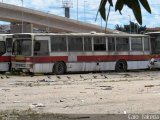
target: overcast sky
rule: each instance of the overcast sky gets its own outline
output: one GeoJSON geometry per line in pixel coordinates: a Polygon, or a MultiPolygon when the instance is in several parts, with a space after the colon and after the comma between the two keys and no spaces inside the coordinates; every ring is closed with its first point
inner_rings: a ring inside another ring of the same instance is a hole
{"type": "MultiPolygon", "coordinates": [[[[101,20],[100,13],[98,16],[97,21],[95,21],[96,15],[99,5],[100,0],[76,0],[71,0],[72,6],[71,4],[70,13],[71,19],[73,19],[77,20],[77,15],[79,21],[91,23],[96,24],[101,26],[101,25],[105,26],[105,22],[101,20]],[[77,1],[78,1],[78,13],[77,11],[77,1]]],[[[64,10],[62,7],[62,0],[23,0],[23,6],[29,8],[45,12],[47,13],[48,12],[52,14],[55,14],[60,16],[64,16],[64,10]]],[[[142,6],[142,10],[143,20],[143,25],[145,25],[148,27],[159,27],[160,23],[160,0],[148,0],[151,6],[152,13],[151,15],[144,10],[142,6]]],[[[118,11],[116,13],[113,7],[111,9],[110,15],[108,23],[108,28],[114,29],[116,24],[122,25],[126,24],[130,24],[129,23],[130,20],[134,22],[136,22],[131,10],[126,7],[125,6],[122,12],[122,15],[120,15],[118,11]]],[[[1,2],[22,6],[22,0],[1,0],[1,2]]],[[[0,22],[2,24],[7,24],[9,23],[0,22]]],[[[108,11],[108,6],[106,8],[108,11]]],[[[113,0],[114,2],[117,0],[113,0]]],[[[67,0],[63,0],[65,1],[67,0]]]]}

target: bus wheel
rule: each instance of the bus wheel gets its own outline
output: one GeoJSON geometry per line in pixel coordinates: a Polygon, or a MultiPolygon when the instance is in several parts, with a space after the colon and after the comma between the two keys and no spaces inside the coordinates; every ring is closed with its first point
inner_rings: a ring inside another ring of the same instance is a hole
{"type": "Polygon", "coordinates": [[[126,72],[127,70],[127,62],[124,60],[121,60],[117,61],[117,62],[115,66],[115,71],[118,72],[126,72]]]}
{"type": "Polygon", "coordinates": [[[56,74],[60,75],[65,73],[66,71],[66,66],[64,62],[58,62],[54,64],[53,68],[53,72],[56,74]]]}

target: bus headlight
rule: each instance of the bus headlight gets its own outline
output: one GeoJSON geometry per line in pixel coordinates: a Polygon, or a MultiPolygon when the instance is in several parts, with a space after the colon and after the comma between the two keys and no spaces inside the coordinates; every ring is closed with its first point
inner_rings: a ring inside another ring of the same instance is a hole
{"type": "Polygon", "coordinates": [[[26,68],[33,68],[33,64],[26,64],[26,68]]]}

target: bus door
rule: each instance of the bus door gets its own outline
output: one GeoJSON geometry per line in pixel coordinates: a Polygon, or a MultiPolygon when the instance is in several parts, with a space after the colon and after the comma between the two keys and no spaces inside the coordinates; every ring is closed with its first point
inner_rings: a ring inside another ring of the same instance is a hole
{"type": "Polygon", "coordinates": [[[48,61],[49,53],[49,46],[50,36],[36,36],[34,42],[34,57],[33,61],[35,65],[35,71],[38,72],[48,72],[49,68],[50,70],[51,65],[50,64],[49,65],[50,61],[48,61]]]}
{"type": "Polygon", "coordinates": [[[11,56],[12,47],[13,39],[11,38],[6,38],[6,49],[7,53],[11,56]]]}
{"type": "Polygon", "coordinates": [[[0,71],[8,71],[8,63],[7,65],[8,60],[7,59],[4,55],[6,51],[5,45],[5,41],[0,40],[0,71]],[[7,61],[6,62],[6,60],[7,60],[7,61]]]}
{"type": "Polygon", "coordinates": [[[5,35],[1,35],[0,38],[0,71],[9,71],[10,70],[11,56],[12,42],[12,35],[8,34],[3,34],[5,35]]]}

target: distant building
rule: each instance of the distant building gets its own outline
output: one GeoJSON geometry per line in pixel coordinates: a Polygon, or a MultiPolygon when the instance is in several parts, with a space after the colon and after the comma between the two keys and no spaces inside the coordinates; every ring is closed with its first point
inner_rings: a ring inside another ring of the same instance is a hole
{"type": "Polygon", "coordinates": [[[160,27],[156,27],[154,28],[148,28],[147,27],[146,32],[156,32],[160,31],[160,27]]]}
{"type": "Polygon", "coordinates": [[[0,25],[0,34],[5,34],[10,33],[10,25],[0,25]]]}
{"type": "MultiPolygon", "coordinates": [[[[7,34],[11,33],[11,29],[10,24],[8,25],[0,25],[0,34],[7,34]]],[[[47,33],[47,30],[46,29],[38,28],[33,28],[33,33],[47,33]]]]}

